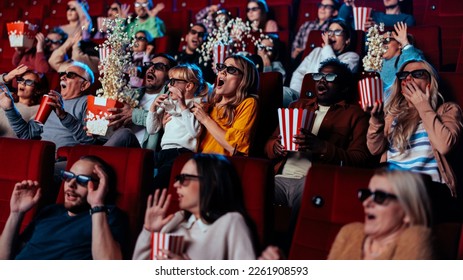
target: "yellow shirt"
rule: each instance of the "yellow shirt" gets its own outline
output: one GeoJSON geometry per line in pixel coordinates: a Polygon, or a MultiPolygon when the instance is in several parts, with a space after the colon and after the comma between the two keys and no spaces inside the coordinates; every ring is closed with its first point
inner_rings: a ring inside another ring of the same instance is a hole
{"type": "MultiPolygon", "coordinates": [[[[221,110],[216,107],[213,108],[210,116],[220,127],[226,131],[225,140],[233,147],[235,147],[236,152],[248,155],[251,138],[251,130],[256,119],[257,115],[258,104],[256,98],[246,98],[235,108],[235,118],[233,123],[231,126],[227,125],[225,119],[219,119],[221,110]]],[[[231,155],[226,149],[219,144],[209,131],[206,131],[206,134],[201,143],[200,151],[204,153],[213,153],[225,155],[231,155]]]]}

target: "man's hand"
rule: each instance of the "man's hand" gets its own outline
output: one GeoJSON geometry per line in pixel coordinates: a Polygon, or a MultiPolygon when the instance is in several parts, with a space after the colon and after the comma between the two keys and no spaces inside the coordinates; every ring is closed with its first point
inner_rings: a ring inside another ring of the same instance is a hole
{"type": "Polygon", "coordinates": [[[109,115],[106,119],[110,121],[108,127],[112,126],[116,129],[121,127],[130,125],[132,122],[132,117],[133,109],[130,105],[126,104],[121,108],[110,108],[109,107],[108,112],[112,113],[110,117],[109,115]]]}
{"type": "Polygon", "coordinates": [[[311,152],[315,154],[321,154],[326,153],[327,148],[326,145],[325,141],[322,140],[307,130],[301,127],[300,131],[301,133],[294,136],[294,138],[293,142],[299,146],[298,150],[304,152],[311,152]]]}
{"type": "Polygon", "coordinates": [[[99,182],[90,181],[88,184],[88,190],[87,201],[92,208],[98,206],[103,206],[105,201],[106,194],[107,194],[109,189],[108,182],[108,178],[106,173],[102,170],[101,166],[95,164],[93,172],[94,173],[98,176],[99,180],[99,182]]]}
{"type": "Polygon", "coordinates": [[[292,53],[291,56],[294,60],[303,50],[304,52],[304,49],[302,48],[295,48],[292,53]]]}
{"type": "Polygon", "coordinates": [[[37,181],[28,180],[24,180],[24,181],[16,183],[11,197],[10,204],[10,209],[12,213],[24,213],[28,211],[37,204],[41,196],[41,190],[37,181]]]}
{"type": "Polygon", "coordinates": [[[273,151],[276,156],[283,157],[287,155],[287,151],[283,149],[285,148],[284,147],[281,143],[282,136],[280,134],[275,142],[274,141],[273,151]]]}
{"type": "MultiPolygon", "coordinates": [[[[376,102],[373,106],[370,112],[371,116],[371,118],[375,119],[376,122],[382,122],[384,121],[384,117],[383,102],[376,102]]],[[[368,111],[368,108],[364,108],[365,111],[368,111]]]]}
{"type": "Polygon", "coordinates": [[[48,94],[50,98],[53,101],[46,103],[49,105],[53,107],[55,111],[55,112],[59,119],[63,119],[65,118],[67,114],[65,110],[64,109],[64,103],[61,94],[53,90],[50,90],[48,94]]]}

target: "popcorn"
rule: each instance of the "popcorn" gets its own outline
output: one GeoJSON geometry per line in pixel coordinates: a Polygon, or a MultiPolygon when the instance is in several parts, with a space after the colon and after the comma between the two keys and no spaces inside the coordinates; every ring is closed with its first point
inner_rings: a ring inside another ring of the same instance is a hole
{"type": "Polygon", "coordinates": [[[368,47],[368,51],[366,56],[362,60],[365,71],[375,71],[379,72],[382,68],[383,59],[382,57],[386,50],[383,45],[383,38],[382,33],[379,33],[384,31],[384,25],[382,22],[379,26],[375,25],[369,28],[367,35],[367,40],[366,44],[368,47]]]}
{"type": "Polygon", "coordinates": [[[100,61],[99,69],[100,75],[99,79],[102,85],[102,89],[97,90],[97,96],[104,97],[126,103],[133,107],[138,106],[138,94],[136,89],[132,89],[125,76],[129,69],[133,68],[131,53],[127,50],[133,45],[133,41],[129,37],[125,31],[124,19],[118,18],[114,20],[107,18],[103,20],[103,26],[107,28],[108,35],[106,41],[99,46],[99,50],[102,55],[100,61]]]}
{"type": "Polygon", "coordinates": [[[226,50],[225,57],[227,57],[233,53],[246,52],[248,45],[254,45],[258,47],[262,46],[261,42],[264,38],[262,35],[255,37],[256,34],[252,32],[252,28],[248,22],[245,23],[241,18],[232,18],[226,25],[223,17],[219,17],[220,22],[219,27],[210,34],[207,39],[197,51],[201,54],[200,62],[204,62],[205,66],[209,60],[210,61],[214,59],[214,50],[216,50],[218,46],[229,46],[226,50]]]}

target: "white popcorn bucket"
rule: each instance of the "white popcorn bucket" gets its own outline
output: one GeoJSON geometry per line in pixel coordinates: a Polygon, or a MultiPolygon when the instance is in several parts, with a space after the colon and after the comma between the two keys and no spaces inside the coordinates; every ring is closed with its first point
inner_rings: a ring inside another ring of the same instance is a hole
{"type": "Polygon", "coordinates": [[[353,7],[354,22],[355,30],[360,30],[365,31],[365,23],[370,16],[372,9],[373,8],[365,7],[353,7]]]}
{"type": "Polygon", "coordinates": [[[110,132],[108,128],[109,120],[105,119],[113,113],[107,111],[110,108],[122,108],[124,104],[116,100],[101,97],[97,97],[90,95],[87,98],[87,106],[86,121],[87,132],[96,135],[105,136],[109,136],[110,132]]]}
{"type": "Polygon", "coordinates": [[[26,22],[17,21],[15,22],[7,23],[7,27],[10,45],[12,47],[18,47],[31,48],[34,43],[35,37],[38,31],[38,25],[30,24],[32,23],[26,22]]]}
{"type": "Polygon", "coordinates": [[[299,129],[304,128],[311,131],[315,117],[314,111],[308,111],[307,109],[289,108],[279,108],[278,113],[280,133],[282,136],[281,143],[286,151],[298,151],[298,146],[293,141],[293,136],[300,133],[299,129]]]}
{"type": "Polygon", "coordinates": [[[364,77],[361,78],[358,83],[358,87],[360,96],[360,105],[364,108],[370,108],[377,102],[383,102],[383,82],[380,78],[379,73],[375,72],[371,72],[367,73],[364,73],[364,77]]]}
{"type": "Polygon", "coordinates": [[[214,45],[213,52],[214,66],[218,63],[223,63],[228,56],[229,51],[230,47],[221,43],[218,43],[214,45]]]}
{"type": "Polygon", "coordinates": [[[168,256],[160,251],[162,250],[168,250],[173,253],[179,255],[183,253],[184,242],[184,238],[182,235],[154,232],[151,236],[151,259],[156,259],[156,256],[160,255],[166,257],[168,256]]]}

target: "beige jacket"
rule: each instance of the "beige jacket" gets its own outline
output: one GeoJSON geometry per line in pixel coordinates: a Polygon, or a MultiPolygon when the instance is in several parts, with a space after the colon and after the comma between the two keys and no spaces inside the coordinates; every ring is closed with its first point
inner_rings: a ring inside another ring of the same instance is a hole
{"type": "MultiPolygon", "coordinates": [[[[462,123],[462,113],[461,109],[457,104],[449,102],[442,104],[435,112],[428,102],[424,101],[415,105],[418,111],[424,127],[428,135],[439,168],[440,174],[445,182],[451,190],[452,196],[456,197],[456,179],[453,170],[448,161],[447,156],[452,152],[452,148],[460,141],[463,126],[462,123]]],[[[367,145],[370,152],[374,155],[382,154],[381,162],[387,161],[386,154],[389,143],[388,136],[391,131],[391,125],[394,117],[390,115],[386,115],[384,121],[380,121],[376,118],[370,118],[367,136],[367,145]]]]}
{"type": "MultiPolygon", "coordinates": [[[[431,229],[423,226],[411,226],[403,231],[394,243],[391,243],[387,249],[376,257],[377,260],[427,260],[432,259],[431,229]]],[[[363,259],[363,247],[366,236],[364,233],[364,224],[358,222],[349,224],[342,227],[335,240],[329,254],[328,259],[331,260],[359,260],[363,259]]]]}

